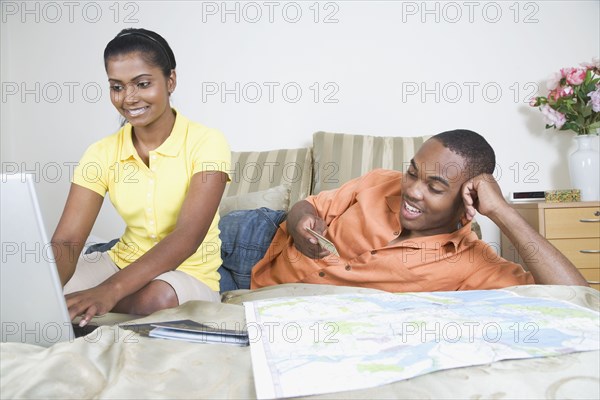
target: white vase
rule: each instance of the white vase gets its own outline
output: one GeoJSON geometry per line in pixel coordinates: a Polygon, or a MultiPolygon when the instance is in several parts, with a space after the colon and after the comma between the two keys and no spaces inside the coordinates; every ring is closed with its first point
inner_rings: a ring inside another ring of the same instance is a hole
{"type": "Polygon", "coordinates": [[[598,150],[594,149],[593,143],[596,135],[591,134],[589,135],[578,135],[573,138],[577,144],[577,149],[569,157],[569,170],[572,188],[581,190],[581,201],[593,201],[600,200],[600,155],[598,150]]]}

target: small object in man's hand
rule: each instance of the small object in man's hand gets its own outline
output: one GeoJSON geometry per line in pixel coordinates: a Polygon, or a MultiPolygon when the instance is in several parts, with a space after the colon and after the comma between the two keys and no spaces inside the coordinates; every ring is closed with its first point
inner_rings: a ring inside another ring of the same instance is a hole
{"type": "Polygon", "coordinates": [[[334,244],[323,236],[322,235],[307,227],[306,230],[310,233],[316,238],[318,242],[321,247],[327,250],[331,253],[337,256],[339,256],[339,254],[334,244]]]}

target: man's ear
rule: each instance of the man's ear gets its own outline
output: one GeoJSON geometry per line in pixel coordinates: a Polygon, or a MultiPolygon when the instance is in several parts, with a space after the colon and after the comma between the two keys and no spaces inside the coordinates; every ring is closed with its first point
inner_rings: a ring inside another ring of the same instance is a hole
{"type": "Polygon", "coordinates": [[[469,222],[466,215],[466,209],[463,197],[462,196],[462,189],[457,200],[456,210],[456,214],[458,218],[458,223],[462,226],[469,222]]]}
{"type": "Polygon", "coordinates": [[[470,222],[472,222],[467,219],[466,212],[464,212],[460,220],[460,224],[462,228],[464,226],[466,225],[470,222]]]}

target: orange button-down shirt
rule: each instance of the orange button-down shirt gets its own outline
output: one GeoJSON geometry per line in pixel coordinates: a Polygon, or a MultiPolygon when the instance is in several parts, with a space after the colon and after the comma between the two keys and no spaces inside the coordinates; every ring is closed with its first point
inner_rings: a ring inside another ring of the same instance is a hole
{"type": "Polygon", "coordinates": [[[337,190],[323,192],[305,199],[314,206],[318,214],[328,224],[327,237],[335,244],[340,256],[330,255],[322,259],[312,259],[299,252],[294,246],[292,237],[288,234],[286,222],[282,223],[264,257],[253,269],[251,287],[256,288],[284,283],[311,283],[367,287],[393,292],[426,291],[447,291],[477,289],[490,289],[522,284],[534,284],[533,277],[520,266],[499,257],[491,246],[482,241],[472,232],[470,223],[451,233],[406,240],[389,245],[402,231],[399,218],[401,199],[401,186],[402,172],[378,169],[345,184],[337,190]]]}

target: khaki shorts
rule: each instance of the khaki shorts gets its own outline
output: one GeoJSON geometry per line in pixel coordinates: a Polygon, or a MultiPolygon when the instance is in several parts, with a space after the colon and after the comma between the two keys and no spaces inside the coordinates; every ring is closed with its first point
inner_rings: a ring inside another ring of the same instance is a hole
{"type": "MultiPolygon", "coordinates": [[[[78,261],[75,272],[64,288],[64,295],[91,288],[98,285],[120,270],[106,252],[95,252],[90,254],[81,256],[78,261]]],[[[200,300],[214,302],[220,302],[220,294],[212,290],[204,283],[182,271],[175,270],[166,272],[153,279],[160,280],[169,284],[175,291],[180,305],[188,301],[195,300],[200,300]]]]}

